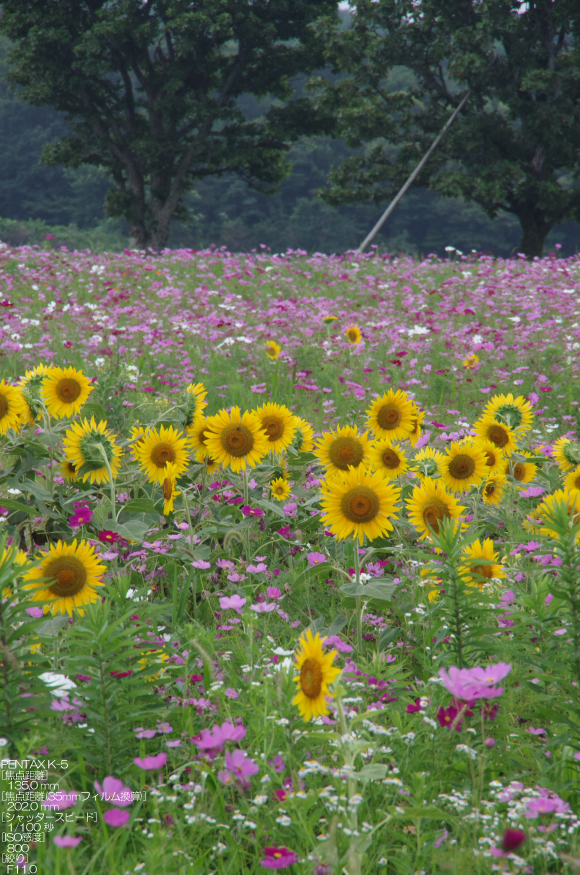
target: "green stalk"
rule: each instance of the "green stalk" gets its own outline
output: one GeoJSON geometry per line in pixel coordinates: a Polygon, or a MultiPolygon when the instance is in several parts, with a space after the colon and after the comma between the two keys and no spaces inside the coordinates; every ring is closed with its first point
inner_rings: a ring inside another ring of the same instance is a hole
{"type": "MultiPolygon", "coordinates": [[[[357,648],[360,654],[362,651],[362,623],[363,597],[359,595],[355,595],[356,609],[357,637],[357,648]]],[[[356,581],[357,591],[360,586],[360,559],[358,542],[355,538],[354,545],[355,583],[356,581]]]]}

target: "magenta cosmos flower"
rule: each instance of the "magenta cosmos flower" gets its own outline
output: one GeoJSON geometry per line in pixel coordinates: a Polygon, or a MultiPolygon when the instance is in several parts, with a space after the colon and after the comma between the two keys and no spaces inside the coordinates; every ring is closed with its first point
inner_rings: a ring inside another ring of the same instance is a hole
{"type": "Polygon", "coordinates": [[[265,868],[272,869],[281,869],[290,866],[299,861],[299,856],[285,847],[265,847],[265,859],[260,861],[260,865],[265,868]]]}
{"type": "Polygon", "coordinates": [[[148,756],[143,759],[138,757],[134,759],[134,763],[139,767],[145,770],[158,770],[165,766],[167,759],[167,753],[161,752],[154,756],[148,756]]]}
{"type": "Polygon", "coordinates": [[[103,819],[107,825],[115,828],[120,827],[126,824],[130,817],[130,812],[116,808],[114,808],[104,812],[103,819]]]}

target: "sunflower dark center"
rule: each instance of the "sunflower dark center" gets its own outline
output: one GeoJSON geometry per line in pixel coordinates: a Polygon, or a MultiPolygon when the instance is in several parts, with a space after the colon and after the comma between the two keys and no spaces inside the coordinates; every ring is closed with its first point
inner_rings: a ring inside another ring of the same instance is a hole
{"type": "Polygon", "coordinates": [[[337,468],[346,471],[349,466],[358,467],[362,461],[364,456],[364,450],[362,444],[356,438],[348,437],[338,437],[332,443],[329,449],[329,457],[332,464],[337,468]]]}
{"type": "Polygon", "coordinates": [[[356,340],[358,337],[358,333],[355,328],[354,330],[352,328],[348,330],[348,339],[352,341],[356,340]]]}
{"type": "Polygon", "coordinates": [[[172,497],[173,493],[173,482],[171,478],[165,478],[163,482],[163,494],[165,501],[169,501],[172,497]]]}
{"type": "Polygon", "coordinates": [[[248,427],[241,424],[233,424],[226,427],[220,434],[220,439],[223,449],[232,456],[238,458],[248,455],[252,450],[254,446],[254,436],[248,427]]]}
{"type": "Polygon", "coordinates": [[[268,435],[269,442],[274,442],[283,436],[284,432],[284,424],[283,420],[275,416],[267,416],[262,421],[262,428],[268,435]]]}
{"type": "Polygon", "coordinates": [[[495,424],[490,426],[487,433],[488,438],[498,447],[501,448],[505,447],[509,442],[509,434],[500,424],[495,424]]]}
{"type": "Polygon", "coordinates": [[[341,505],[342,514],[351,522],[356,523],[367,523],[375,519],[380,509],[380,502],[378,497],[374,491],[369,487],[361,486],[356,486],[342,496],[341,505]]]}
{"type": "Polygon", "coordinates": [[[393,449],[389,448],[383,452],[382,456],[382,460],[385,467],[392,470],[397,469],[400,465],[400,458],[396,452],[393,449]]]}
{"type": "Polygon", "coordinates": [[[392,405],[384,404],[377,413],[377,422],[380,427],[385,430],[393,430],[399,426],[401,419],[401,414],[398,408],[392,405]]]}
{"type": "Polygon", "coordinates": [[[506,404],[500,407],[495,411],[495,415],[505,420],[512,428],[518,428],[521,424],[523,420],[522,412],[518,406],[506,404]]]}
{"type": "Polygon", "coordinates": [[[580,490],[580,473],[573,479],[572,488],[574,488],[580,490]]]}
{"type": "Polygon", "coordinates": [[[4,418],[8,412],[9,408],[8,400],[5,395],[0,392],[0,419],[4,418]]]}
{"type": "Polygon", "coordinates": [[[492,565],[477,565],[470,568],[470,574],[474,576],[478,576],[485,577],[487,580],[492,578],[492,565]]]}
{"type": "Polygon", "coordinates": [[[322,668],[318,660],[313,658],[310,658],[305,660],[302,666],[300,676],[300,685],[303,693],[309,698],[313,699],[318,697],[322,689],[322,668]]]}
{"type": "Polygon", "coordinates": [[[82,388],[77,380],[70,378],[63,378],[57,382],[55,391],[59,400],[68,403],[72,403],[77,400],[81,394],[82,388]]]}
{"type": "Polygon", "coordinates": [[[475,468],[475,462],[473,458],[466,454],[459,454],[450,461],[448,468],[449,474],[456,479],[466,479],[473,475],[475,468]]]}
{"type": "Polygon", "coordinates": [[[414,436],[418,434],[419,427],[419,423],[418,419],[413,419],[412,422],[412,429],[410,434],[414,436]]]}
{"type": "Polygon", "coordinates": [[[207,445],[207,439],[209,435],[209,433],[204,429],[202,429],[199,433],[199,440],[204,446],[207,445]]]}
{"type": "Polygon", "coordinates": [[[526,470],[526,465],[520,462],[517,462],[512,469],[512,475],[516,481],[521,481],[525,478],[526,470]]]}
{"type": "Polygon", "coordinates": [[[161,469],[165,467],[168,462],[174,462],[176,458],[174,449],[170,444],[162,442],[156,445],[151,452],[150,458],[152,463],[157,467],[161,469]]]}
{"type": "Polygon", "coordinates": [[[49,591],[54,595],[60,597],[70,597],[79,593],[85,587],[87,580],[87,572],[85,567],[81,560],[73,556],[61,556],[52,560],[48,565],[44,571],[44,577],[50,580],[48,587],[49,591]]]}
{"type": "Polygon", "coordinates": [[[492,496],[496,490],[498,486],[494,483],[492,483],[485,486],[485,492],[487,496],[492,496]]]}
{"type": "Polygon", "coordinates": [[[434,496],[432,496],[423,510],[423,521],[432,528],[437,535],[439,532],[439,521],[445,518],[451,518],[451,514],[448,506],[440,499],[434,496]]]}
{"type": "Polygon", "coordinates": [[[488,467],[492,467],[496,464],[497,460],[497,459],[496,455],[491,451],[487,450],[485,451],[486,457],[486,463],[488,467]]]}

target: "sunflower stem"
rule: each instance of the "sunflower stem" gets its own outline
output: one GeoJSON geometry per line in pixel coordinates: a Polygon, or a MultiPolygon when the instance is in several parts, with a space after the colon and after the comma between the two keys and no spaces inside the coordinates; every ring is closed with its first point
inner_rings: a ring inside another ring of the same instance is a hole
{"type": "Polygon", "coordinates": [[[109,476],[109,482],[112,518],[115,524],[117,523],[115,482],[111,466],[106,452],[103,446],[97,444],[97,448],[100,452],[105,462],[109,476]]]}
{"type": "MultiPolygon", "coordinates": [[[[357,648],[360,654],[362,650],[362,621],[363,597],[355,593],[357,633],[357,648]]],[[[359,546],[357,541],[355,538],[354,545],[354,559],[355,571],[356,593],[357,593],[360,586],[360,561],[359,546]]]]}

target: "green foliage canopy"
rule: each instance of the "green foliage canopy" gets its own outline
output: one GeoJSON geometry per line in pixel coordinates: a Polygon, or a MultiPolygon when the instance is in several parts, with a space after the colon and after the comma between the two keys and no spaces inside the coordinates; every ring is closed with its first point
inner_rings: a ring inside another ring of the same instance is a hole
{"type": "Polygon", "coordinates": [[[350,25],[345,29],[326,23],[319,29],[335,72],[346,74],[337,82],[319,81],[321,111],[337,115],[339,133],[352,146],[367,145],[363,153],[349,158],[331,176],[331,186],[325,197],[333,204],[365,199],[377,201],[393,195],[433,140],[467,89],[472,93],[467,104],[416,182],[446,195],[460,195],[479,204],[492,219],[502,212],[516,215],[523,231],[519,250],[530,256],[542,255],[544,239],[554,225],[579,217],[580,207],[580,87],[579,57],[580,17],[576,0],[376,0],[355,0],[350,25]]]}
{"type": "Polygon", "coordinates": [[[172,216],[184,216],[183,197],[198,178],[234,171],[256,188],[276,186],[289,170],[282,159],[290,143],[302,133],[324,132],[327,121],[316,117],[307,98],[292,100],[291,77],[315,70],[321,63],[320,47],[311,25],[318,17],[336,15],[337,0],[200,0],[194,4],[189,0],[64,0],[48,4],[43,0],[5,0],[0,17],[0,31],[14,41],[9,78],[26,100],[38,106],[49,105],[66,114],[72,133],[45,147],[44,161],[76,168],[87,164],[106,169],[115,182],[107,197],[107,213],[128,218],[133,245],[160,249],[166,245],[172,216]],[[240,95],[273,96],[274,100],[265,118],[248,117],[240,108],[240,95]]]}

